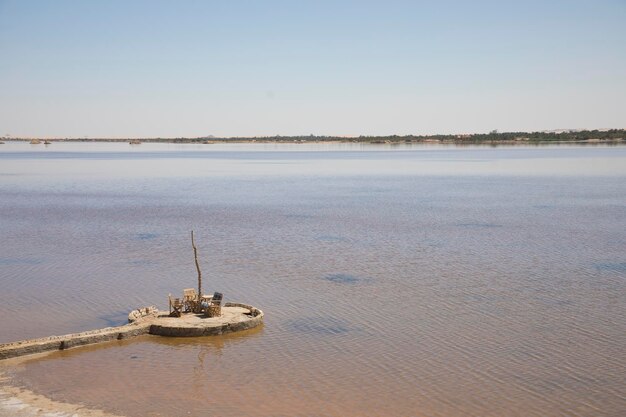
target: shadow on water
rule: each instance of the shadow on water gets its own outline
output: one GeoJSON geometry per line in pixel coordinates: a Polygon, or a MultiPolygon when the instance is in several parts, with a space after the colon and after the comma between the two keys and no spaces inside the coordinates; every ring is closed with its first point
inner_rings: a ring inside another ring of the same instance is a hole
{"type": "Polygon", "coordinates": [[[169,346],[179,348],[208,347],[219,350],[232,344],[237,344],[255,338],[260,337],[263,333],[264,329],[264,325],[262,324],[251,329],[236,332],[213,336],[193,337],[175,337],[151,336],[144,336],[149,342],[164,346],[169,346]]]}
{"type": "Polygon", "coordinates": [[[216,336],[194,337],[168,337],[149,335],[144,335],[129,339],[117,340],[96,344],[81,346],[66,350],[53,351],[45,354],[24,357],[19,359],[20,364],[38,363],[44,361],[59,359],[91,360],[96,355],[115,355],[116,357],[142,361],[150,358],[159,352],[179,351],[189,353],[205,353],[212,352],[219,355],[225,348],[262,336],[264,326],[261,325],[251,329],[216,336]]]}
{"type": "Polygon", "coordinates": [[[108,314],[99,316],[98,315],[97,319],[106,323],[106,327],[113,327],[123,325],[128,323],[128,311],[124,310],[119,310],[121,311],[112,312],[108,314]]]}

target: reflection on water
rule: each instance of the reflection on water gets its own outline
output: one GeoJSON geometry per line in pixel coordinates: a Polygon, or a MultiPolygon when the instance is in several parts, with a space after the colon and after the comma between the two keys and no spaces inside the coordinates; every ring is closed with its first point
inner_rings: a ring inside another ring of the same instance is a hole
{"type": "MultiPolygon", "coordinates": [[[[25,379],[25,387],[30,388],[30,380],[36,380],[35,390],[40,384],[51,388],[46,395],[55,400],[67,400],[63,392],[71,390],[75,402],[78,397],[89,398],[102,394],[108,410],[121,413],[129,409],[140,407],[142,415],[189,415],[189,411],[193,411],[194,415],[205,415],[201,412],[207,409],[207,401],[220,396],[232,396],[232,392],[248,382],[239,372],[226,372],[218,362],[238,360],[230,352],[238,350],[237,345],[244,343],[252,343],[264,331],[262,327],[221,337],[178,339],[144,336],[131,340],[116,341],[96,346],[89,346],[79,349],[54,352],[44,360],[36,359],[25,362],[26,372],[38,372],[25,379]],[[67,366],[78,371],[70,377],[66,373],[67,366]],[[41,365],[47,368],[42,372],[41,365]]],[[[241,371],[247,367],[242,363],[241,371]]]]}
{"type": "MultiPolygon", "coordinates": [[[[193,177],[249,177],[300,176],[340,176],[373,175],[379,176],[434,175],[444,176],[475,175],[573,176],[583,173],[587,176],[626,176],[624,160],[625,147],[528,146],[490,148],[477,146],[464,147],[425,145],[382,146],[362,144],[314,144],[304,145],[282,144],[227,144],[212,146],[145,143],[139,148],[121,144],[91,144],[57,143],[54,148],[28,147],[29,144],[10,142],[0,148],[0,179],[21,191],[44,177],[49,190],[57,190],[57,182],[73,181],[78,177],[100,181],[101,191],[107,190],[106,183],[112,179],[158,177],[170,178],[193,177]],[[71,165],[62,161],[72,160],[71,165]]],[[[370,196],[391,191],[381,185],[372,184],[355,189],[370,196]]],[[[69,190],[62,186],[63,192],[80,191],[76,197],[89,197],[80,188],[69,190]]],[[[119,198],[128,195],[108,189],[119,198]]],[[[125,191],[135,192],[132,188],[124,187],[125,191]]],[[[142,192],[152,191],[144,188],[142,192]]]]}
{"type": "Polygon", "coordinates": [[[626,407],[626,191],[626,147],[469,148],[409,146],[391,149],[357,145],[188,145],[54,144],[47,148],[8,143],[0,149],[0,342],[122,324],[133,307],[155,304],[167,309],[167,295],[195,285],[196,275],[188,232],[195,229],[207,292],[220,290],[228,301],[248,302],[266,311],[265,327],[237,334],[204,339],[171,339],[148,337],[53,353],[10,370],[16,382],[50,397],[131,416],[157,415],[278,416],[622,416],[626,407]]]}

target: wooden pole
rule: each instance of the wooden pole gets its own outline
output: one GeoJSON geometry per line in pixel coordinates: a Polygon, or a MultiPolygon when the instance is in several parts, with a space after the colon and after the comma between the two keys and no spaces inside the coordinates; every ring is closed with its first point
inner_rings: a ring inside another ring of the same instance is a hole
{"type": "Polygon", "coordinates": [[[197,250],[194,239],[194,233],[192,229],[191,234],[192,245],[194,252],[195,263],[198,275],[198,302],[199,302],[202,296],[202,281],[201,272],[198,260],[197,254],[197,250]]]}

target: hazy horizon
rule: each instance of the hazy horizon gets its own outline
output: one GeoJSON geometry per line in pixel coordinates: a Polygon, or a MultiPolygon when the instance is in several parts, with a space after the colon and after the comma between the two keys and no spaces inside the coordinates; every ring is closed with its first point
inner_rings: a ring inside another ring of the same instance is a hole
{"type": "MultiPolygon", "coordinates": [[[[7,140],[20,140],[39,139],[62,140],[117,140],[140,139],[161,139],[165,140],[172,139],[243,139],[255,138],[262,139],[266,138],[270,139],[276,137],[306,137],[311,135],[261,135],[239,136],[218,136],[214,135],[188,136],[131,136],[127,135],[107,136],[30,136],[24,135],[20,136],[14,135],[0,135],[0,139],[7,140]]],[[[516,132],[506,131],[498,131],[495,133],[527,133],[529,134],[538,132],[545,133],[552,133],[584,131],[591,131],[596,130],[601,132],[611,130],[625,130],[621,127],[615,127],[613,128],[566,129],[550,129],[539,131],[520,131],[516,132]]],[[[358,139],[360,137],[389,137],[397,134],[365,135],[339,135],[329,134],[327,135],[312,135],[313,137],[350,138],[358,139]]],[[[489,133],[491,132],[455,132],[451,133],[434,133],[431,135],[476,135],[489,133]]],[[[430,134],[418,134],[408,133],[396,136],[405,136],[426,137],[430,134]]]]}
{"type": "Polygon", "coordinates": [[[282,135],[362,136],[451,134],[572,129],[626,128],[623,99],[626,95],[626,4],[621,1],[569,1],[509,3],[488,1],[472,2],[447,1],[442,3],[394,1],[381,3],[348,1],[305,4],[276,1],[231,3],[190,1],[175,4],[163,1],[58,2],[0,0],[0,136],[57,138],[241,137],[282,135]]]}

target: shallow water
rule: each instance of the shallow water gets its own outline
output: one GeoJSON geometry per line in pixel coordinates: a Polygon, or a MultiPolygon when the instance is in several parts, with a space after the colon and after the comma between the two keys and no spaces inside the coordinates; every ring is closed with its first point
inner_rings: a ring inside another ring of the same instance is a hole
{"type": "Polygon", "coordinates": [[[15,382],[56,400],[77,403],[126,415],[315,416],[623,416],[626,409],[626,147],[520,147],[372,146],[356,144],[266,145],[51,144],[8,143],[0,146],[0,342],[78,331],[124,323],[128,310],[151,303],[166,308],[167,295],[197,284],[188,230],[196,233],[206,292],[223,291],[226,300],[251,303],[267,313],[264,327],[215,339],[169,339],[149,337],[59,352],[8,369],[15,382]]]}

